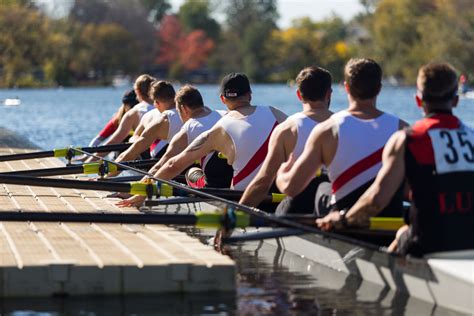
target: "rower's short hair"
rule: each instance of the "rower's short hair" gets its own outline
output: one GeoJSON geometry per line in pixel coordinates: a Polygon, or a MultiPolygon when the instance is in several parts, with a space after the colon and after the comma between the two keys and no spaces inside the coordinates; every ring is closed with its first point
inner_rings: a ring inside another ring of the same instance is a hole
{"type": "Polygon", "coordinates": [[[196,109],[204,106],[203,98],[198,89],[190,85],[186,85],[182,87],[181,87],[176,94],[175,99],[175,103],[178,105],[183,105],[188,107],[192,109],[196,109]]]}
{"type": "Polygon", "coordinates": [[[448,63],[441,62],[439,63],[430,63],[423,66],[419,69],[417,80],[417,87],[421,95],[422,100],[432,104],[440,104],[445,103],[453,99],[457,95],[458,85],[458,76],[454,67],[448,63]]]}
{"type": "Polygon", "coordinates": [[[363,100],[374,98],[379,94],[382,86],[382,70],[379,64],[372,59],[362,58],[352,58],[347,63],[344,70],[344,78],[349,90],[350,95],[356,99],[363,100]]]}
{"type": "Polygon", "coordinates": [[[155,81],[151,86],[149,97],[154,101],[163,102],[167,103],[170,102],[174,102],[175,94],[176,94],[172,84],[170,82],[166,81],[155,81]]]}
{"type": "Polygon", "coordinates": [[[135,81],[134,85],[134,89],[139,91],[141,95],[146,96],[150,95],[149,94],[150,88],[153,82],[155,82],[157,79],[147,74],[141,74],[135,81]]]}
{"type": "Polygon", "coordinates": [[[330,72],[320,67],[307,67],[300,71],[300,72],[296,78],[297,87],[303,100],[308,101],[319,101],[323,100],[327,93],[331,89],[332,81],[332,77],[330,72]]]}

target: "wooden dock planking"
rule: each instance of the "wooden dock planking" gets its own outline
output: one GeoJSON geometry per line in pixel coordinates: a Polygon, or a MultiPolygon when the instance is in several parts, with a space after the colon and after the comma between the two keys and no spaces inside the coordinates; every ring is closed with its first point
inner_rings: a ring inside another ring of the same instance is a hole
{"type": "MultiPolygon", "coordinates": [[[[128,294],[144,294],[182,292],[235,291],[235,266],[231,259],[216,252],[210,247],[203,245],[197,240],[171,227],[160,225],[74,223],[6,222],[0,222],[0,297],[50,296],[57,294],[79,295],[128,294]]],[[[136,208],[119,208],[114,205],[118,200],[105,197],[110,193],[70,189],[38,187],[4,184],[0,184],[0,211],[71,212],[139,213],[136,208]]],[[[64,166],[60,159],[46,158],[20,161],[0,162],[0,172],[64,166]]],[[[175,212],[186,207],[172,205],[156,207],[161,211],[175,212]]],[[[14,152],[27,152],[32,150],[20,150],[2,147],[0,138],[0,154],[10,154],[14,152]]],[[[206,204],[191,207],[214,209],[206,204]]]]}

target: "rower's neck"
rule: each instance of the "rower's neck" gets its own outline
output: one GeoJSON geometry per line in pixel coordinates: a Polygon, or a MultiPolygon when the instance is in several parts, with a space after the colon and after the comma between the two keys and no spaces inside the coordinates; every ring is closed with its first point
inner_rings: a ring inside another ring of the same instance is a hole
{"type": "Polygon", "coordinates": [[[226,104],[229,110],[229,111],[236,110],[244,110],[244,109],[252,106],[249,101],[240,101],[242,102],[228,103],[226,104]]]}
{"type": "Polygon", "coordinates": [[[380,116],[383,112],[377,109],[376,104],[376,98],[360,100],[351,98],[349,98],[349,106],[347,111],[351,114],[362,119],[369,119],[374,118],[380,116]]]}
{"type": "Polygon", "coordinates": [[[318,101],[314,102],[306,102],[302,104],[303,109],[303,113],[315,113],[328,110],[328,104],[325,102],[321,101],[318,101]]]}
{"type": "Polygon", "coordinates": [[[195,118],[202,117],[208,115],[211,111],[208,107],[204,106],[199,108],[198,108],[192,111],[190,118],[195,118]]]}

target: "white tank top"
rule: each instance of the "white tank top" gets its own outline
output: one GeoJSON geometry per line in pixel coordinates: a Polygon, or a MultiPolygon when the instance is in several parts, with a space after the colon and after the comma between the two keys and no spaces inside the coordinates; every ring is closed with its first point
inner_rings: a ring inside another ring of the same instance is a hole
{"type": "Polygon", "coordinates": [[[218,122],[224,129],[232,140],[234,145],[235,151],[234,161],[232,165],[234,171],[234,175],[231,187],[236,190],[244,190],[259,171],[262,163],[266,156],[268,149],[268,143],[271,133],[278,123],[270,107],[257,106],[254,112],[249,116],[241,118],[236,118],[226,115],[218,122]]]}
{"type": "Polygon", "coordinates": [[[135,108],[139,116],[139,120],[141,120],[144,114],[156,108],[151,104],[148,103],[144,101],[141,102],[134,106],[134,110],[135,108]]]}
{"type": "Polygon", "coordinates": [[[296,159],[301,155],[304,149],[307,140],[312,130],[318,123],[318,122],[310,118],[306,115],[301,112],[298,112],[288,117],[287,120],[293,121],[296,127],[297,131],[297,139],[295,147],[293,151],[293,154],[296,159]]]}
{"type": "Polygon", "coordinates": [[[381,167],[382,152],[384,147],[391,135],[399,129],[400,120],[395,116],[385,113],[375,119],[363,120],[355,117],[345,110],[332,115],[330,119],[336,121],[338,128],[338,144],[336,153],[331,163],[328,167],[328,175],[332,185],[332,189],[336,202],[371,180],[375,178],[381,167]]]}
{"type": "MultiPolygon", "coordinates": [[[[208,115],[201,117],[195,118],[191,118],[183,125],[181,129],[185,131],[187,135],[188,141],[188,145],[196,139],[199,135],[208,130],[209,130],[221,119],[225,112],[221,113],[223,111],[216,111],[212,110],[208,115]]],[[[203,170],[207,163],[212,156],[214,152],[212,152],[201,159],[201,166],[203,170]]]]}
{"type": "Polygon", "coordinates": [[[168,134],[167,138],[163,140],[159,139],[155,140],[150,147],[150,153],[151,157],[155,157],[169,142],[179,131],[183,124],[176,109],[169,109],[171,110],[166,110],[158,114],[163,114],[167,116],[169,126],[168,130],[168,134]]]}

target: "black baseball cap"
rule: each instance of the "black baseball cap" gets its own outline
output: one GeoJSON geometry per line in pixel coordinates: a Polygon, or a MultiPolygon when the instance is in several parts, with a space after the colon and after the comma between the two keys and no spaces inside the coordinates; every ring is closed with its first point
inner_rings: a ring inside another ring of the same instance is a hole
{"type": "Polygon", "coordinates": [[[230,73],[223,78],[221,82],[220,92],[223,97],[228,98],[236,98],[244,95],[247,93],[251,92],[249,80],[245,74],[241,73],[230,73]]]}
{"type": "Polygon", "coordinates": [[[129,105],[132,107],[140,102],[137,99],[137,97],[135,92],[132,88],[132,90],[126,91],[122,98],[122,103],[125,104],[129,105]]]}

